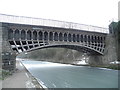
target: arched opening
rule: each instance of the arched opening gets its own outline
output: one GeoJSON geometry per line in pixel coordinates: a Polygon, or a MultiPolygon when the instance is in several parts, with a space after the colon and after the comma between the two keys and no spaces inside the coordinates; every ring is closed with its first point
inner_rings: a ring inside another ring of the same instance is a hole
{"type": "Polygon", "coordinates": [[[94,42],[94,37],[92,35],[91,40],[93,44],[94,42]]]}
{"type": "Polygon", "coordinates": [[[99,36],[97,37],[98,47],[100,47],[100,37],[99,36]]]}
{"type": "Polygon", "coordinates": [[[44,32],[44,40],[48,40],[48,32],[44,32]]]}
{"type": "Polygon", "coordinates": [[[77,34],[77,42],[81,41],[80,40],[79,34],[77,34]]]}
{"type": "Polygon", "coordinates": [[[98,35],[97,41],[98,39],[98,43],[100,43],[100,37],[98,35]]]}
{"type": "Polygon", "coordinates": [[[103,54],[100,52],[95,50],[88,47],[81,46],[77,45],[60,45],[56,44],[58,45],[52,45],[48,46],[50,45],[47,46],[35,48],[31,49],[32,51],[35,50],[45,48],[55,48],[56,47],[61,48],[65,48],[72,49],[80,51],[79,48],[80,48],[82,52],[88,52],[88,54],[91,53],[92,54],[96,54],[94,53],[99,54],[103,54]]]}
{"type": "Polygon", "coordinates": [[[25,40],[26,37],[25,32],[26,34],[25,30],[22,30],[21,33],[21,39],[24,40],[25,40]]]}
{"type": "Polygon", "coordinates": [[[33,31],[33,40],[37,40],[37,31],[33,31]]]}
{"type": "Polygon", "coordinates": [[[39,34],[39,40],[43,40],[43,34],[41,30],[38,34],[39,34]]]}
{"type": "Polygon", "coordinates": [[[64,41],[67,41],[67,35],[68,34],[64,33],[64,41]]]}
{"type": "Polygon", "coordinates": [[[68,37],[68,41],[71,42],[71,34],[69,32],[68,37]]]}
{"type": "Polygon", "coordinates": [[[52,41],[53,41],[53,32],[50,32],[49,35],[49,40],[52,41]]]}
{"type": "Polygon", "coordinates": [[[95,35],[95,39],[94,37],[95,40],[95,43],[97,43],[97,37],[95,35]]]}
{"type": "Polygon", "coordinates": [[[31,31],[29,31],[31,30],[27,31],[27,40],[31,40],[31,31]]]}
{"type": "Polygon", "coordinates": [[[20,32],[17,28],[17,30],[15,30],[14,39],[19,40],[20,36],[20,32]]]}
{"type": "Polygon", "coordinates": [[[88,35],[88,41],[90,44],[90,35],[88,35]]]}
{"type": "Polygon", "coordinates": [[[103,42],[103,38],[101,36],[100,41],[102,44],[103,42]]]}
{"type": "Polygon", "coordinates": [[[57,41],[58,41],[58,33],[56,31],[54,34],[54,40],[57,41]]]}
{"type": "Polygon", "coordinates": [[[76,36],[77,35],[73,34],[73,42],[76,42],[76,36]]]}
{"type": "Polygon", "coordinates": [[[13,39],[13,30],[11,28],[8,32],[8,39],[13,39]]]}
{"type": "Polygon", "coordinates": [[[81,35],[81,39],[80,39],[82,43],[83,41],[83,35],[81,35]]]}
{"type": "Polygon", "coordinates": [[[84,41],[87,42],[87,36],[85,34],[84,39],[84,41]]]}
{"type": "Polygon", "coordinates": [[[63,37],[61,31],[59,34],[59,41],[63,41],[63,37]]]}

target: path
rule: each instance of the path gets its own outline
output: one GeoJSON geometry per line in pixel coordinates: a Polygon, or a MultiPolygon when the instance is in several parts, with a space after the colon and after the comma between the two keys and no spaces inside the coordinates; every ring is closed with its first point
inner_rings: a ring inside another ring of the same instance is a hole
{"type": "Polygon", "coordinates": [[[17,60],[17,64],[16,65],[17,70],[14,74],[13,72],[13,75],[10,76],[4,80],[3,80],[2,84],[2,88],[33,88],[38,87],[36,88],[40,87],[41,89],[40,85],[38,85],[37,81],[31,76],[20,62],[21,61],[17,60]],[[33,81],[37,84],[35,85],[34,83],[33,85],[33,81]]]}

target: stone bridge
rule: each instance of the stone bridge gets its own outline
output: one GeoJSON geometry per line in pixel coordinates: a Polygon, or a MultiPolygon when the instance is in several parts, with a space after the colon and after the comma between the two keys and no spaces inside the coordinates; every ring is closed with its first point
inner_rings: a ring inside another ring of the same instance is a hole
{"type": "Polygon", "coordinates": [[[0,30],[2,39],[1,43],[2,51],[1,49],[2,53],[3,68],[8,69],[8,68],[11,70],[15,68],[15,59],[16,55],[22,52],[28,52],[34,50],[45,48],[54,47],[59,47],[72,49],[84,52],[91,55],[104,55],[105,43],[105,39],[108,32],[108,29],[105,28],[88,25],[81,24],[69,22],[65,22],[61,21],[51,20],[36,18],[26,17],[18,16],[14,16],[10,15],[0,14],[0,30]]]}

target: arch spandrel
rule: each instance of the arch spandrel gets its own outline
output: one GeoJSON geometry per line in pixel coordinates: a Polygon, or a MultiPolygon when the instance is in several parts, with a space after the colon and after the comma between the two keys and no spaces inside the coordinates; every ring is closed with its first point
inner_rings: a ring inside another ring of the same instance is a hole
{"type": "MultiPolygon", "coordinates": [[[[70,46],[69,45],[73,46],[88,48],[96,52],[97,53],[99,52],[100,54],[103,53],[103,52],[105,48],[105,34],[99,33],[89,32],[77,30],[61,29],[57,28],[59,29],[53,28],[55,27],[44,29],[44,27],[42,27],[43,29],[32,28],[35,26],[30,26],[31,29],[25,29],[27,28],[23,29],[25,28],[18,30],[20,29],[16,29],[11,31],[9,29],[9,39],[14,40],[18,40],[17,41],[18,42],[22,43],[24,44],[22,44],[18,46],[17,43],[14,43],[17,45],[14,47],[12,47],[14,51],[15,50],[21,49],[23,51],[28,51],[33,50],[37,48],[43,48],[47,46],[47,47],[51,46],[62,45],[70,46]],[[12,38],[16,38],[17,39],[12,39],[12,38]],[[26,44],[25,43],[22,42],[24,42],[25,40],[26,44]]],[[[12,42],[17,42],[16,41],[10,41],[12,42]]]]}

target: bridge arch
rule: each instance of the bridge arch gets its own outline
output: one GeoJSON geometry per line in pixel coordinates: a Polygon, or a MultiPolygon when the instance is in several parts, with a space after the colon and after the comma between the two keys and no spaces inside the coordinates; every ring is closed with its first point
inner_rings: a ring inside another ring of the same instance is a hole
{"type": "Polygon", "coordinates": [[[96,54],[100,55],[99,54],[103,55],[101,52],[96,49],[90,48],[92,47],[88,47],[81,45],[73,45],[75,44],[69,45],[60,45],[56,44],[58,45],[46,45],[42,47],[39,47],[28,50],[28,52],[40,49],[48,48],[52,48],[56,47],[61,48],[66,48],[75,50],[86,53],[91,54],[95,54],[98,55],[96,54]]]}
{"type": "MultiPolygon", "coordinates": [[[[26,23],[23,17],[22,16],[22,21],[18,19],[15,15],[16,21],[16,23],[14,20],[11,22],[12,19],[8,16],[5,16],[5,17],[7,21],[3,22],[1,22],[2,26],[1,31],[5,31],[3,34],[3,39],[7,41],[4,41],[4,45],[8,45],[7,48],[4,49],[5,53],[8,52],[11,54],[15,53],[16,54],[23,52],[21,51],[25,52],[30,51],[36,49],[54,47],[61,47],[85,51],[87,51],[94,54],[99,54],[103,55],[104,54],[105,46],[105,38],[107,34],[106,33],[98,32],[97,33],[98,29],[100,31],[108,30],[107,29],[86,25],[72,23],[64,22],[59,22],[53,21],[53,24],[48,24],[48,22],[46,22],[46,20],[42,19],[41,20],[41,21],[34,18],[27,18],[25,19],[29,21],[32,20],[33,22],[26,23]],[[69,24],[73,24],[71,25],[75,27],[69,27],[69,24]],[[65,24],[67,23],[68,25],[66,26],[65,24]],[[5,37],[4,34],[7,34],[5,37]],[[42,23],[45,21],[46,23],[42,23]],[[10,45],[10,47],[8,46],[10,45]],[[10,19],[7,19],[8,18],[10,19]],[[20,23],[17,23],[18,22],[20,23]]],[[[12,57],[9,58],[12,59],[12,57]]]]}
{"type": "Polygon", "coordinates": [[[65,30],[61,29],[59,31],[59,27],[57,30],[53,28],[47,27],[45,29],[39,28],[34,28],[30,26],[27,26],[23,27],[25,26],[21,27],[21,26],[17,28],[15,27],[9,27],[13,29],[9,29],[9,34],[8,38],[13,40],[8,40],[12,46],[15,46],[11,48],[19,53],[20,51],[21,53],[20,48],[23,51],[27,51],[31,50],[35,48],[39,48],[43,47],[41,48],[48,46],[46,47],[56,46],[65,47],[63,46],[67,47],[72,46],[77,46],[78,48],[78,46],[85,49],[89,48],[88,50],[94,51],[96,50],[101,53],[103,53],[105,46],[105,36],[104,34],[93,32],[95,33],[81,31],[79,30],[68,30],[68,32],[65,28],[65,30]]]}
{"type": "MultiPolygon", "coordinates": [[[[11,46],[16,46],[13,49],[17,51],[18,53],[21,52],[20,49],[23,51],[27,51],[38,48],[51,47],[56,46],[54,47],[58,46],[63,47],[65,46],[70,48],[69,46],[76,46],[78,47],[79,45],[79,48],[83,48],[93,52],[97,50],[97,53],[103,53],[105,47],[104,40],[105,38],[102,36],[95,35],[91,34],[92,35],[88,34],[84,34],[70,33],[71,32],[67,33],[67,32],[64,33],[56,31],[57,32],[51,31],[44,31],[38,30],[40,31],[32,30],[26,30],[22,29],[18,30],[19,29],[13,30],[12,29],[8,31],[11,33],[9,33],[9,37],[11,37],[11,40],[14,35],[15,40],[11,41],[9,42],[13,45],[11,46]],[[59,41],[65,41],[63,42],[59,43],[61,42],[59,41]],[[53,42],[56,41],[58,42],[53,42]],[[17,35],[18,33],[19,35],[17,35]],[[20,35],[20,37],[18,36],[20,35]],[[28,41],[25,41],[26,40],[28,41]],[[60,45],[57,45],[58,44],[60,45]],[[68,43],[68,46],[67,45],[68,43]]],[[[72,48],[75,49],[77,48],[72,48]]]]}

